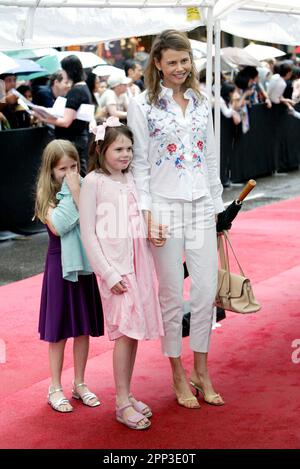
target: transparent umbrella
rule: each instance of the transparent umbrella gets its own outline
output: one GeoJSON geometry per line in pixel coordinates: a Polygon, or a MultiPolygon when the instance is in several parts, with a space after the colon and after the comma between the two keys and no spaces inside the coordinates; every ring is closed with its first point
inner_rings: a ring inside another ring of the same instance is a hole
{"type": "Polygon", "coordinates": [[[244,49],[236,47],[227,47],[221,49],[221,56],[223,60],[229,64],[235,65],[235,66],[239,65],[243,65],[247,66],[248,65],[253,66],[255,67],[260,66],[260,62],[254,57],[246,51],[244,49]]]}
{"type": "Polygon", "coordinates": [[[125,73],[124,70],[118,68],[111,65],[107,65],[105,64],[103,65],[99,65],[92,70],[94,74],[95,74],[101,77],[109,76],[113,74],[124,74],[125,77],[125,73]]]}
{"type": "Polygon", "coordinates": [[[28,59],[14,59],[15,63],[17,64],[6,72],[10,73],[17,74],[28,74],[34,72],[44,72],[45,68],[33,61],[28,59]]]}
{"type": "Polygon", "coordinates": [[[96,65],[106,64],[106,62],[101,58],[97,55],[92,52],[76,51],[61,51],[57,54],[60,61],[61,61],[66,57],[72,55],[74,55],[78,57],[82,64],[83,68],[92,68],[98,66],[96,65]]]}
{"type": "Polygon", "coordinates": [[[42,57],[35,62],[42,67],[43,67],[43,71],[30,73],[31,74],[22,75],[22,73],[19,77],[20,80],[33,80],[33,79],[53,74],[54,73],[61,69],[61,65],[59,60],[57,56],[53,55],[52,56],[48,56],[42,57]]]}
{"type": "Polygon", "coordinates": [[[245,51],[255,58],[260,61],[277,57],[283,56],[287,53],[275,47],[257,44],[252,43],[254,44],[250,44],[243,49],[245,51]]]}
{"type": "Polygon", "coordinates": [[[56,49],[52,48],[43,48],[39,49],[25,49],[9,51],[7,51],[4,53],[13,58],[20,59],[35,59],[46,56],[53,56],[57,55],[58,51],[56,49]]]}
{"type": "MultiPolygon", "coordinates": [[[[223,63],[231,67],[229,68],[235,68],[240,65],[244,65],[261,66],[259,60],[248,51],[242,48],[234,47],[227,47],[221,49],[221,58],[223,63]]],[[[190,39],[190,41],[196,66],[203,68],[203,61],[207,54],[207,44],[204,42],[190,39]]],[[[214,58],[215,55],[215,49],[213,45],[212,54],[214,58]]]]}

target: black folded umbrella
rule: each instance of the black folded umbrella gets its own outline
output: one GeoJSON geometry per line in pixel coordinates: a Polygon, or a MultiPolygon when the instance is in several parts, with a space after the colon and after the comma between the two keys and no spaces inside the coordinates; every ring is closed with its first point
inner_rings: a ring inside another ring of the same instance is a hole
{"type": "Polygon", "coordinates": [[[231,228],[232,222],[236,217],[242,206],[242,202],[238,201],[240,200],[235,200],[222,212],[218,214],[216,229],[218,233],[231,228]]]}

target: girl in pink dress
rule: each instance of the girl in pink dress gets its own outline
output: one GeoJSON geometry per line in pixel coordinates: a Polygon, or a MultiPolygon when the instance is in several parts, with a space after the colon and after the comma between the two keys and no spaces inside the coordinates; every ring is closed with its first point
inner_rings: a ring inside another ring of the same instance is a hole
{"type": "Polygon", "coordinates": [[[80,195],[80,221],[82,240],[90,262],[95,272],[100,278],[100,289],[104,314],[109,338],[114,341],[113,365],[116,390],[116,419],[130,428],[139,430],[148,428],[151,423],[149,419],[152,415],[150,407],[134,398],[130,390],[131,381],[137,350],[138,340],[154,339],[164,335],[160,308],[157,293],[154,265],[148,244],[144,220],[138,206],[137,193],[129,167],[132,157],[133,136],[131,130],[119,122],[118,118],[110,117],[105,123],[94,129],[95,140],[90,149],[89,173],[84,179],[80,195]]]}

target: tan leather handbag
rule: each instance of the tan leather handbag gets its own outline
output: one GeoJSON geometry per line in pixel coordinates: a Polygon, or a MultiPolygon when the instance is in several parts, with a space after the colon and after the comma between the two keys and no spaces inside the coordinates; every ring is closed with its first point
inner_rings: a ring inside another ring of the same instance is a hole
{"type": "Polygon", "coordinates": [[[218,288],[216,298],[215,305],[225,309],[226,310],[243,314],[256,312],[262,308],[255,298],[251,285],[250,280],[246,278],[239,262],[238,261],[234,251],[227,231],[223,231],[221,235],[218,236],[218,242],[220,262],[220,268],[218,272],[218,288]],[[238,265],[241,275],[230,272],[228,249],[228,245],[229,245],[238,265]]]}

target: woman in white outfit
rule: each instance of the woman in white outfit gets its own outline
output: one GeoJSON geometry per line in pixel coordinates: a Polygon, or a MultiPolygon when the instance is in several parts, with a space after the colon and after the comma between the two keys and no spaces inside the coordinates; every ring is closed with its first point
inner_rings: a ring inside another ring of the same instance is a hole
{"type": "Polygon", "coordinates": [[[139,194],[141,207],[145,215],[159,282],[159,297],[162,310],[165,333],[162,343],[163,353],[169,358],[173,374],[173,387],[179,404],[189,408],[200,408],[199,402],[193,394],[181,360],[184,270],[182,262],[184,254],[191,279],[190,300],[191,304],[190,347],[194,353],[194,365],[190,378],[190,384],[203,394],[205,402],[215,405],[224,405],[224,400],[215,391],[208,372],[207,361],[213,315],[213,306],[217,285],[217,258],[216,215],[224,209],[221,197],[222,187],[218,174],[215,153],[211,110],[208,100],[199,90],[189,40],[185,34],[174,30],[168,30],[161,33],[154,41],[145,73],[146,90],[130,102],[128,110],[128,123],[134,134],[134,154],[132,169],[139,194]]]}

